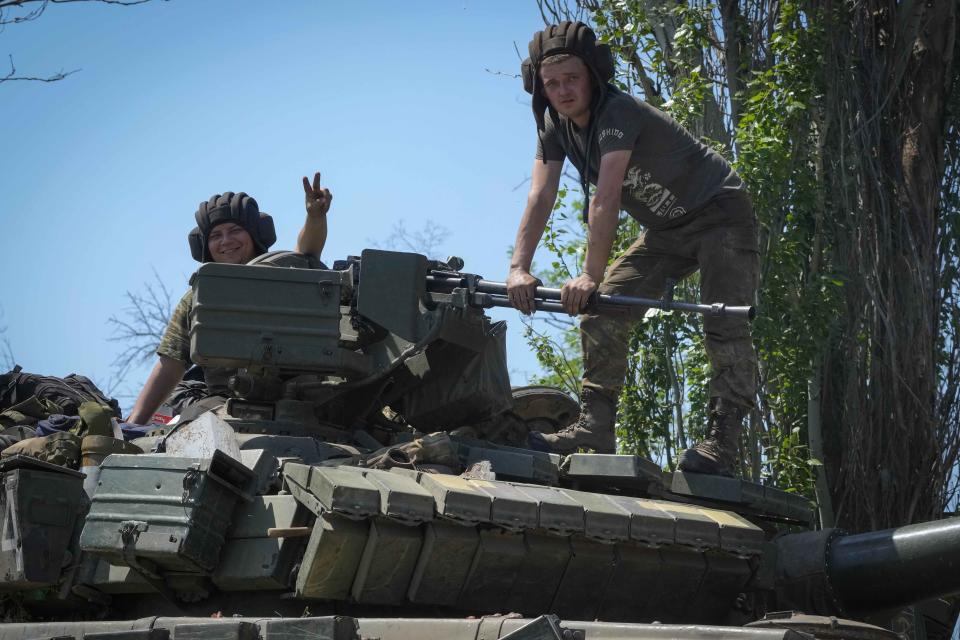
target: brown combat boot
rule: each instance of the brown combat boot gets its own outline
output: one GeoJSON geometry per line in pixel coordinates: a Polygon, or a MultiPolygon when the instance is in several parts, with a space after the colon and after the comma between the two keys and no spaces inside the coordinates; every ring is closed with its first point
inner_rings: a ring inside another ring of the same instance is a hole
{"type": "Polygon", "coordinates": [[[748,409],[731,401],[720,398],[711,398],[710,403],[709,432],[707,437],[692,448],[684,451],[679,460],[678,469],[687,472],[733,477],[735,466],[738,460],[738,446],[743,425],[742,421],[748,409]]]}
{"type": "Polygon", "coordinates": [[[596,453],[609,454],[615,453],[615,439],[616,395],[611,396],[596,390],[585,388],[582,393],[581,411],[577,421],[553,434],[544,434],[537,432],[532,432],[529,437],[531,448],[562,454],[574,453],[581,449],[593,449],[596,453]]]}

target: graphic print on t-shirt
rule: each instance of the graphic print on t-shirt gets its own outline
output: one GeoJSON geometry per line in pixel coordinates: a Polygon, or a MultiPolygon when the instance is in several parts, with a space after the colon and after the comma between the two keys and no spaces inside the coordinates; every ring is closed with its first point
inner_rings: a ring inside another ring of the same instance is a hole
{"type": "Polygon", "coordinates": [[[611,137],[619,140],[623,139],[625,135],[623,131],[617,128],[609,127],[604,129],[599,133],[598,140],[598,144],[603,144],[607,139],[611,137]]]}
{"type": "Polygon", "coordinates": [[[683,216],[687,211],[681,206],[674,206],[677,200],[677,196],[664,186],[651,180],[651,175],[638,166],[628,168],[622,187],[633,199],[649,208],[656,216],[671,219],[683,216]]]}

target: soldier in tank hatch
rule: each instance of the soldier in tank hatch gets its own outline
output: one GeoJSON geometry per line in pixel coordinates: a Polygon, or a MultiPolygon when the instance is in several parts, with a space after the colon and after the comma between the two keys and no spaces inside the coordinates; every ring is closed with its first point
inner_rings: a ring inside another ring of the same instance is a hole
{"type": "MultiPolygon", "coordinates": [[[[588,234],[583,273],[563,284],[562,304],[570,315],[583,311],[594,292],[660,298],[668,282],[701,272],[701,301],[751,306],[758,286],[759,260],[756,218],[741,179],[720,155],[698,141],[668,115],[612,86],[614,60],[608,47],[597,44],[593,30],[580,22],[564,22],[535,33],[521,71],[526,91],[531,92],[538,139],[528,199],[518,230],[507,283],[511,304],[524,313],[534,312],[533,294],[540,283],[530,272],[533,255],[556,199],[564,159],[569,159],[580,172],[588,234]],[[639,238],[607,269],[621,208],[646,228],[639,238]]],[[[709,436],[680,457],[680,470],[732,476],[743,418],[755,405],[757,366],[748,320],[728,317],[704,317],[706,347],[711,366],[709,436]]],[[[581,317],[584,372],[581,414],[575,423],[556,434],[532,434],[530,445],[568,454],[584,447],[602,453],[614,453],[616,406],[626,373],[630,320],[587,314],[581,317]]]]}
{"type": "MultiPolygon", "coordinates": [[[[192,256],[199,262],[243,264],[266,252],[277,239],[272,217],[260,211],[255,199],[244,193],[227,192],[213,196],[207,201],[201,202],[195,216],[197,225],[188,235],[192,256]]],[[[188,291],[178,303],[157,349],[158,359],[135,403],[127,422],[138,424],[148,424],[159,407],[181,380],[190,365],[190,315],[193,291],[188,291]]],[[[315,173],[312,183],[304,176],[306,219],[298,235],[297,252],[318,257],[325,244],[327,233],[326,216],[332,200],[331,192],[320,185],[320,173],[315,173]]],[[[228,380],[233,370],[205,366],[206,393],[213,397],[226,395],[228,380]]]]}

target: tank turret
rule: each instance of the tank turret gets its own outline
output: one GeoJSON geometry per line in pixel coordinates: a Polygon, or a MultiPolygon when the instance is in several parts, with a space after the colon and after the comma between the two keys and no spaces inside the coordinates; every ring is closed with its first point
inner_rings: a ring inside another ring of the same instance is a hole
{"type": "MultiPolygon", "coordinates": [[[[850,628],[857,637],[886,637],[883,630],[853,623],[842,632],[809,616],[861,616],[960,591],[960,518],[862,534],[816,530],[812,506],[800,496],[743,480],[665,471],[652,461],[631,455],[551,454],[523,448],[526,429],[557,428],[576,414],[576,403],[555,389],[509,387],[502,323],[490,322],[483,309],[503,301],[500,285],[461,271],[463,264],[432,262],[417,254],[369,250],[328,270],[309,268],[294,256],[268,256],[262,265],[203,265],[193,279],[191,351],[195,363],[229,371],[229,396],[217,409],[186,411],[130,447],[102,447],[84,463],[89,476],[19,455],[2,460],[4,527],[0,562],[6,615],[19,623],[0,626],[0,639],[79,638],[346,638],[751,638],[842,637],[850,628]],[[785,608],[808,616],[782,616],[785,608]]],[[[708,305],[693,312],[751,314],[752,310],[708,305]]],[[[635,300],[597,300],[615,313],[635,300]]]]}

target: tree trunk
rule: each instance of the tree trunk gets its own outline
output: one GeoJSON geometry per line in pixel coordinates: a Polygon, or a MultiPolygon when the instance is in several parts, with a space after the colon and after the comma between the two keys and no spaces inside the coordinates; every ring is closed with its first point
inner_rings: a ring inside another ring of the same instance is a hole
{"type": "Polygon", "coordinates": [[[839,524],[850,530],[887,527],[938,516],[942,508],[937,498],[945,476],[937,472],[940,445],[936,422],[938,379],[936,346],[939,323],[936,229],[941,188],[946,107],[952,73],[957,6],[952,2],[897,2],[873,0],[856,4],[828,3],[827,39],[833,46],[828,64],[838,71],[827,83],[826,109],[838,109],[840,130],[834,140],[831,193],[835,196],[834,229],[838,239],[834,260],[847,266],[846,319],[832,362],[831,390],[826,394],[834,428],[839,428],[832,483],[839,524]]]}

